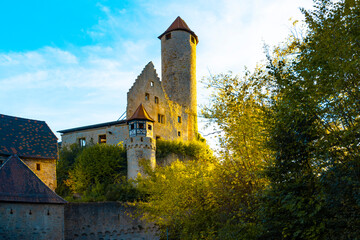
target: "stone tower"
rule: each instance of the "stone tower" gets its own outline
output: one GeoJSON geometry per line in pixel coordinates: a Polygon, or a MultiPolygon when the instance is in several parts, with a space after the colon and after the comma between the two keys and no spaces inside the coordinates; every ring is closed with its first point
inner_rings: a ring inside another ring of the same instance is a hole
{"type": "Polygon", "coordinates": [[[197,103],[196,80],[196,48],[198,41],[198,37],[179,16],[171,25],[164,33],[159,36],[161,43],[162,71],[162,85],[170,100],[178,103],[184,107],[189,117],[187,121],[189,139],[193,139],[197,131],[197,103]]]}
{"type": "Polygon", "coordinates": [[[153,138],[154,121],[149,115],[141,103],[132,116],[127,121],[129,129],[129,138],[126,144],[127,153],[128,173],[128,179],[135,179],[140,172],[141,174],[141,169],[139,165],[139,160],[150,160],[150,167],[154,169],[156,164],[155,153],[156,144],[153,138]]]}

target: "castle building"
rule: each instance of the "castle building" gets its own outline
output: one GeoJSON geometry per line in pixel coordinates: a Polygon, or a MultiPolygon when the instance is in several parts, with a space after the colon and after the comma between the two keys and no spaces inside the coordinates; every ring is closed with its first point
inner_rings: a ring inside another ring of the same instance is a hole
{"type": "Polygon", "coordinates": [[[196,80],[196,47],[198,43],[198,37],[181,18],[177,17],[167,30],[158,37],[161,41],[162,80],[160,80],[152,62],[148,63],[127,93],[126,120],[121,120],[63,130],[59,131],[62,135],[62,147],[77,143],[81,146],[91,143],[108,144],[126,144],[128,163],[128,178],[135,178],[140,170],[137,163],[141,159],[150,160],[152,166],[155,167],[155,152],[157,139],[189,141],[197,137],[197,103],[196,80]]]}

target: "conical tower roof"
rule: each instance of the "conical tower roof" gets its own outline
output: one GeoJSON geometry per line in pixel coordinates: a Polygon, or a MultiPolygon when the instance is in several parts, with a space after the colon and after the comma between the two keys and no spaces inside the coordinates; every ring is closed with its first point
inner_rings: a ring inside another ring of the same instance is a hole
{"type": "Polygon", "coordinates": [[[175,20],[165,32],[158,37],[160,40],[162,36],[172,31],[179,30],[187,31],[195,37],[197,43],[199,42],[198,39],[197,35],[191,30],[183,19],[179,16],[175,19],[175,20]]]}
{"type": "Polygon", "coordinates": [[[146,110],[141,103],[139,106],[131,117],[127,120],[128,122],[134,120],[145,120],[149,121],[154,122],[154,121],[149,115],[146,110]]]}

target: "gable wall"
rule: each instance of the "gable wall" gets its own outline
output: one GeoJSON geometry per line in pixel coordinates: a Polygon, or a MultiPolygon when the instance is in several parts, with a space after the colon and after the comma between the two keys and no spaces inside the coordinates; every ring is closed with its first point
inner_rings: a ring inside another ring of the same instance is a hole
{"type": "Polygon", "coordinates": [[[57,187],[56,172],[56,159],[22,159],[24,158],[20,159],[42,180],[48,187],[54,191],[55,191],[56,187],[57,187]],[[36,164],[40,164],[40,170],[37,170],[36,165],[36,164]]]}
{"type": "Polygon", "coordinates": [[[170,100],[167,96],[162,87],[162,83],[159,79],[152,63],[150,62],[144,69],[142,73],[139,75],[134,84],[130,89],[127,95],[127,118],[130,118],[140,104],[142,103],[149,115],[155,120],[154,127],[154,139],[158,136],[164,139],[169,140],[181,139],[186,141],[191,139],[188,129],[189,110],[170,100]],[[158,123],[158,114],[165,115],[165,123],[158,123]],[[145,93],[149,93],[149,99],[145,100],[145,93]],[[159,103],[155,103],[155,95],[159,99],[159,103]],[[181,116],[181,123],[178,123],[178,116],[181,116]],[[179,138],[178,136],[178,131],[182,132],[179,138]]]}

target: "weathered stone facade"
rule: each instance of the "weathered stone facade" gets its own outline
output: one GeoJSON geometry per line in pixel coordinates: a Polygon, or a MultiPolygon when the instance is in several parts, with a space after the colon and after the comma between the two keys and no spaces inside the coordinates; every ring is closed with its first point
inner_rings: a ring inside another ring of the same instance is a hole
{"type": "Polygon", "coordinates": [[[60,240],[64,239],[64,205],[59,204],[17,203],[12,203],[0,202],[0,239],[7,240],[19,239],[28,240],[60,240]]]}
{"type": "Polygon", "coordinates": [[[83,128],[79,128],[73,131],[65,131],[62,135],[62,145],[67,146],[76,143],[80,144],[80,140],[83,139],[85,140],[85,144],[94,144],[99,143],[99,137],[105,135],[107,144],[116,145],[121,143],[123,144],[128,138],[128,127],[125,121],[119,121],[119,123],[113,124],[101,124],[105,126],[96,127],[92,127],[81,129],[83,128]]]}

